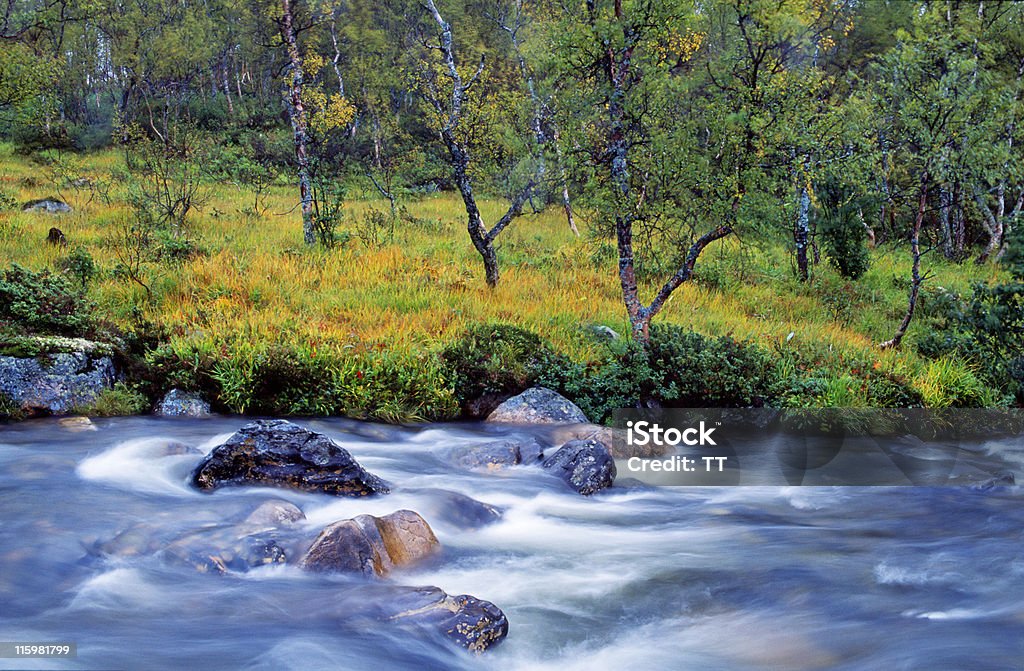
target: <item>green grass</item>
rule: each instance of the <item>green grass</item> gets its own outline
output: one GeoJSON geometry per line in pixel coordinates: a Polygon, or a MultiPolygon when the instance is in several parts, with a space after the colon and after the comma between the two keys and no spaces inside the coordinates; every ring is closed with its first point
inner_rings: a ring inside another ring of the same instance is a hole
{"type": "MultiPolygon", "coordinates": [[[[628,330],[613,259],[595,253],[597,241],[573,236],[557,208],[519,219],[500,237],[497,247],[503,279],[495,290],[485,287],[482,265],[464,230],[465,216],[457,196],[441,194],[403,203],[422,223],[399,226],[393,244],[373,249],[354,239],[336,250],[307,249],[301,243],[301,218],[294,188],[278,185],[271,190],[265,216],[251,214],[252,193],[231,183],[209,183],[209,202],[191,217],[191,234],[206,254],[182,263],[147,263],[141,271],[153,297],[113,273],[117,263],[114,251],[118,222],[129,214],[116,185],[111,206],[85,189],[57,190],[45,166],[0,143],[0,191],[20,202],[59,194],[76,209],[74,213],[57,217],[11,209],[0,211],[1,258],[34,269],[53,267],[76,246],[88,251],[99,268],[89,293],[106,319],[128,330],[142,318],[167,327],[174,352],[242,353],[276,344],[301,346],[304,351],[389,352],[399,356],[438,351],[470,325],[490,320],[514,323],[539,334],[576,362],[600,358],[605,348],[580,330],[586,324],[606,324],[622,334],[628,330]],[[70,245],[63,250],[44,244],[49,226],[61,227],[70,245]]],[[[993,266],[953,265],[929,255],[921,311],[902,351],[880,352],[876,344],[890,337],[905,308],[909,255],[903,248],[885,247],[872,251],[872,269],[856,283],[842,279],[825,262],[815,267],[813,281],[803,284],[795,279],[790,255],[783,244],[732,239],[709,249],[698,264],[698,280],[679,289],[657,319],[713,335],[724,334],[768,348],[784,369],[824,376],[828,384],[811,401],[831,405],[867,405],[868,397],[847,379],[860,367],[907,381],[932,405],[950,405],[954,387],[980,402],[988,400],[965,363],[925,361],[914,352],[914,338],[930,329],[927,304],[937,290],[965,292],[972,282],[997,280],[1001,272],[993,266]]],[[[116,151],[106,151],[78,158],[81,176],[106,179],[121,159],[116,151]]],[[[367,209],[386,205],[353,188],[341,230],[352,230],[367,209]]],[[[501,201],[482,203],[485,221],[494,221],[504,209],[501,201]]],[[[642,291],[649,301],[657,287],[651,282],[642,291]]]]}

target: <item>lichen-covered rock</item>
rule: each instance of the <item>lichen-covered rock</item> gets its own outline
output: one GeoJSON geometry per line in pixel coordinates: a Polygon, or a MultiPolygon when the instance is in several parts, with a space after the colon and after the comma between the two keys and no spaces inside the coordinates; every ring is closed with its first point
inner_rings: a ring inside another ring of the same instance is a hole
{"type": "Polygon", "coordinates": [[[494,604],[469,595],[448,595],[437,587],[415,588],[404,596],[404,600],[410,602],[407,609],[390,616],[390,620],[402,623],[416,624],[433,628],[458,645],[471,651],[480,653],[499,643],[507,636],[509,625],[505,614],[494,604]]]}
{"type": "Polygon", "coordinates": [[[211,490],[224,486],[271,486],[343,496],[363,496],[390,492],[389,487],[384,481],[362,468],[346,450],[324,435],[309,430],[285,420],[258,420],[245,426],[205,457],[192,473],[192,484],[202,490],[211,490]]]}
{"type": "Polygon", "coordinates": [[[111,388],[117,378],[112,358],[106,355],[98,356],[85,351],[69,352],[45,354],[32,358],[0,356],[0,392],[24,412],[33,415],[61,415],[69,413],[73,408],[91,405],[103,391],[111,388]]]}
{"type": "Polygon", "coordinates": [[[167,417],[205,417],[210,415],[210,405],[195,393],[187,392],[177,389],[173,389],[164,396],[155,409],[155,414],[167,417]]]}
{"type": "Polygon", "coordinates": [[[361,515],[349,520],[342,520],[325,527],[299,563],[302,568],[316,572],[334,572],[359,573],[370,576],[386,576],[396,567],[408,566],[428,557],[440,549],[440,545],[428,523],[417,513],[407,510],[400,510],[382,517],[361,515]]]}
{"type": "Polygon", "coordinates": [[[501,404],[487,417],[487,421],[494,422],[529,424],[586,423],[588,420],[583,411],[570,401],[552,390],[542,387],[533,387],[507,400],[501,404]]]}
{"type": "Polygon", "coordinates": [[[28,211],[43,212],[49,214],[63,214],[72,212],[71,206],[58,199],[53,197],[41,199],[32,200],[25,203],[22,208],[23,211],[28,211]]]}
{"type": "Polygon", "coordinates": [[[602,443],[593,439],[569,441],[542,463],[543,467],[560,478],[580,494],[589,495],[613,485],[616,472],[614,461],[608,451],[602,443]]]}

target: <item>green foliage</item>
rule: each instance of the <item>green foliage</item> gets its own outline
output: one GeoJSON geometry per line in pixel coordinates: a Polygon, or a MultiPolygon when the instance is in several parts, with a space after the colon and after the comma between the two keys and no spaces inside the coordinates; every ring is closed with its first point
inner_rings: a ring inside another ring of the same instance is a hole
{"type": "Polygon", "coordinates": [[[17,199],[9,194],[5,191],[0,191],[0,211],[7,210],[13,210],[18,207],[18,203],[17,199]]]}
{"type": "Polygon", "coordinates": [[[94,331],[93,306],[84,296],[80,288],[75,286],[66,276],[45,271],[34,272],[14,263],[0,278],[0,322],[20,332],[77,336],[89,335],[94,331]]]}
{"type": "Polygon", "coordinates": [[[123,383],[119,382],[109,389],[103,389],[93,402],[86,406],[72,409],[70,414],[86,415],[104,417],[125,416],[142,414],[148,411],[150,403],[145,394],[123,383]]]}
{"type": "Polygon", "coordinates": [[[81,246],[74,248],[69,254],[58,262],[58,267],[78,279],[81,284],[83,290],[87,289],[90,281],[95,277],[98,271],[95,261],[89,252],[81,246]]]}
{"type": "Polygon", "coordinates": [[[866,230],[855,214],[848,208],[842,208],[819,218],[819,231],[829,261],[843,277],[855,280],[861,277],[870,268],[870,257],[866,242],[866,230]]]}
{"type": "Polygon", "coordinates": [[[627,343],[622,351],[612,354],[605,361],[585,366],[549,367],[538,379],[539,383],[555,388],[572,400],[594,421],[606,422],[615,408],[638,407],[740,407],[761,406],[776,393],[776,372],[767,353],[755,346],[738,342],[727,336],[712,338],[671,325],[655,325],[651,331],[651,340],[646,349],[635,342],[627,343]]]}
{"type": "Polygon", "coordinates": [[[458,410],[443,368],[437,358],[429,355],[403,355],[374,352],[339,354],[306,346],[277,344],[266,346],[241,342],[217,349],[159,347],[148,354],[149,376],[157,395],[174,387],[199,391],[212,400],[217,407],[233,413],[282,416],[318,416],[335,415],[391,421],[421,421],[451,419],[458,410]]]}
{"type": "Polygon", "coordinates": [[[15,401],[1,391],[0,393],[0,422],[13,421],[19,421],[25,418],[25,413],[15,401]]]}
{"type": "Polygon", "coordinates": [[[1024,294],[1024,254],[1020,251],[1024,244],[1024,234],[1016,230],[1010,237],[1004,261],[1012,276],[1009,281],[990,285],[982,283],[975,284],[970,298],[963,299],[947,295],[936,310],[944,310],[939,327],[918,341],[918,352],[942,361],[942,357],[955,356],[974,363],[984,378],[1020,403],[1024,403],[1024,294]]]}
{"type": "Polygon", "coordinates": [[[455,397],[465,412],[471,416],[481,414],[471,410],[472,403],[488,396],[499,401],[521,392],[536,382],[555,358],[549,346],[536,334],[511,324],[489,323],[470,327],[457,339],[443,350],[441,357],[448,370],[454,389],[455,397]]]}

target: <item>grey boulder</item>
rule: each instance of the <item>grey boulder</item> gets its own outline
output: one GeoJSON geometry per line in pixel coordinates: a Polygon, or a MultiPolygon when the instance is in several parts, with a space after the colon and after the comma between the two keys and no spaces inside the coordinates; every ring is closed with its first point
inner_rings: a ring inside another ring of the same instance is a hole
{"type": "Polygon", "coordinates": [[[177,389],[173,389],[164,396],[155,409],[155,414],[167,417],[207,417],[210,413],[210,405],[196,394],[177,389]]]}
{"type": "Polygon", "coordinates": [[[542,387],[532,387],[500,404],[486,419],[490,422],[497,422],[527,424],[551,424],[572,423],[576,424],[589,422],[587,418],[580,408],[567,399],[552,390],[542,387]]]}
{"type": "Polygon", "coordinates": [[[543,462],[543,468],[560,478],[581,495],[588,496],[613,485],[616,472],[614,461],[608,451],[602,443],[593,439],[569,441],[543,462]]]}

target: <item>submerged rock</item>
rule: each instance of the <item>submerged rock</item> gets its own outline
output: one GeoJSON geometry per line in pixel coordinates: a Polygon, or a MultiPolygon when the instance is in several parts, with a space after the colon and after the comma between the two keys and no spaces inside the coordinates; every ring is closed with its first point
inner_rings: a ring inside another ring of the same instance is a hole
{"type": "Polygon", "coordinates": [[[580,408],[564,397],[549,389],[542,387],[533,387],[516,396],[510,398],[501,404],[487,417],[487,421],[496,422],[531,424],[577,423],[586,423],[588,419],[580,408]]]}
{"type": "Polygon", "coordinates": [[[425,495],[427,499],[422,505],[423,512],[432,520],[440,520],[459,529],[476,529],[493,523],[501,519],[502,513],[500,509],[494,506],[457,492],[443,489],[415,490],[425,495]]]}
{"type": "Polygon", "coordinates": [[[162,551],[163,556],[192,566],[202,573],[237,573],[272,564],[284,564],[288,558],[288,553],[280,540],[272,532],[256,533],[247,533],[235,526],[212,528],[185,535],[168,544],[162,551]]]}
{"type": "Polygon", "coordinates": [[[281,527],[291,526],[302,520],[306,519],[305,514],[295,505],[290,502],[282,500],[270,500],[263,503],[247,516],[243,522],[244,526],[260,527],[264,526],[281,527]]]}
{"type": "Polygon", "coordinates": [[[58,421],[59,426],[64,429],[71,432],[96,431],[96,427],[88,417],[82,416],[72,416],[63,418],[58,421]]]}
{"type": "Polygon", "coordinates": [[[457,446],[448,450],[447,457],[457,466],[472,470],[496,470],[509,466],[534,463],[540,460],[544,448],[533,438],[524,441],[508,440],[502,440],[483,443],[457,446]]]}
{"type": "Polygon", "coordinates": [[[325,527],[299,563],[302,568],[316,572],[336,572],[359,573],[366,575],[386,576],[395,568],[411,565],[439,551],[440,545],[428,523],[417,513],[407,510],[400,510],[383,517],[361,515],[352,519],[339,521],[325,527]]]}
{"type": "Polygon", "coordinates": [[[509,624],[505,614],[494,604],[469,595],[452,596],[435,587],[414,588],[403,597],[409,607],[390,616],[391,621],[427,626],[437,630],[444,636],[458,645],[471,651],[480,653],[502,641],[507,636],[509,624]]]}
{"type": "Polygon", "coordinates": [[[155,414],[167,417],[205,417],[210,415],[210,405],[196,394],[177,389],[173,389],[164,396],[155,409],[155,414]]]}
{"type": "Polygon", "coordinates": [[[593,439],[569,441],[542,463],[543,467],[560,478],[581,495],[589,495],[613,485],[616,472],[614,461],[608,451],[602,443],[593,439]]]}
{"type": "Polygon", "coordinates": [[[210,490],[225,486],[271,486],[343,496],[363,496],[390,492],[389,487],[384,481],[362,468],[346,450],[324,435],[309,430],[285,420],[259,420],[245,426],[205,457],[192,473],[192,483],[201,490],[210,490]]]}

